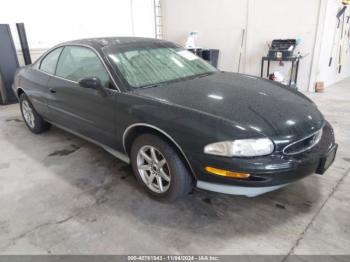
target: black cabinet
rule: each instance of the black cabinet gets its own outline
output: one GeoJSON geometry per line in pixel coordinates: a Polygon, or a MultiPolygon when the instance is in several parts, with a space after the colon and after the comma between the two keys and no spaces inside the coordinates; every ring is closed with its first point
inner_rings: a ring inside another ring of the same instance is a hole
{"type": "Polygon", "coordinates": [[[0,24],[0,40],[1,38],[0,45],[0,102],[3,104],[11,103],[17,101],[16,97],[12,89],[13,80],[16,71],[19,66],[16,50],[13,41],[9,25],[5,24],[0,24]]]}
{"type": "Polygon", "coordinates": [[[203,59],[207,61],[215,67],[217,68],[218,67],[219,49],[204,49],[199,48],[195,49],[187,49],[203,59]]]}

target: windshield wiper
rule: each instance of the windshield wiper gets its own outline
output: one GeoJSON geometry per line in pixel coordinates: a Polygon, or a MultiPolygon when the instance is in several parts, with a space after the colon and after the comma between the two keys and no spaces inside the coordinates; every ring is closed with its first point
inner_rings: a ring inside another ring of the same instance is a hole
{"type": "Polygon", "coordinates": [[[158,87],[162,85],[162,84],[166,84],[171,83],[185,81],[191,79],[201,78],[213,74],[213,72],[210,72],[206,73],[195,75],[185,77],[171,80],[155,84],[151,84],[139,87],[140,88],[147,88],[158,87]]]}
{"type": "Polygon", "coordinates": [[[148,88],[157,87],[161,85],[159,84],[149,84],[151,85],[147,85],[140,87],[143,88],[148,88]]]}
{"type": "Polygon", "coordinates": [[[211,75],[212,73],[213,72],[210,72],[206,73],[195,76],[195,78],[200,78],[211,75]]]}

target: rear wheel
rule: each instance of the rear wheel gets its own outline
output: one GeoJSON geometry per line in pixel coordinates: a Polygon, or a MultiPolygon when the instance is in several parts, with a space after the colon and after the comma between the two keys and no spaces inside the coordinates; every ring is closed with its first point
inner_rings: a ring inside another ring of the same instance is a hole
{"type": "Polygon", "coordinates": [[[33,133],[38,134],[46,131],[50,128],[50,124],[45,121],[35,110],[28,98],[24,93],[22,93],[19,100],[20,102],[20,107],[22,115],[23,118],[27,126],[33,133]]]}
{"type": "Polygon", "coordinates": [[[192,188],[192,178],[186,166],[176,150],[164,140],[157,136],[150,134],[145,134],[136,138],[131,149],[131,162],[133,170],[138,180],[143,186],[149,194],[162,200],[171,201],[175,200],[189,193],[192,188]]]}

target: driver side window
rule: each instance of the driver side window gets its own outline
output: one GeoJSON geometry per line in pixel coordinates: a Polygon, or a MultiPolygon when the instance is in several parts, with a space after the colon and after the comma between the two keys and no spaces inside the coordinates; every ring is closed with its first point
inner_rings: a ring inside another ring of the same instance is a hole
{"type": "Polygon", "coordinates": [[[107,88],[110,86],[110,81],[109,76],[105,68],[102,63],[98,57],[93,51],[89,49],[84,47],[74,46],[66,46],[62,52],[57,65],[56,75],[72,81],[78,81],[82,78],[87,77],[98,77],[101,81],[102,85],[107,88]]]}
{"type": "Polygon", "coordinates": [[[61,47],[52,51],[42,59],[39,69],[43,71],[53,75],[55,72],[57,64],[57,61],[60,55],[63,48],[61,47]]]}

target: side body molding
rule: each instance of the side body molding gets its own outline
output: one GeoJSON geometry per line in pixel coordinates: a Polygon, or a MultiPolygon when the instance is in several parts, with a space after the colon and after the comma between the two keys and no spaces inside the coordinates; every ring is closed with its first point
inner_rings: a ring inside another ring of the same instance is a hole
{"type": "Polygon", "coordinates": [[[180,152],[181,154],[184,158],[193,176],[196,177],[191,165],[186,155],[178,143],[167,133],[163,130],[153,125],[148,124],[144,123],[136,123],[127,127],[124,132],[123,135],[122,139],[123,143],[123,147],[126,155],[127,155],[127,151],[125,143],[127,135],[133,128],[138,127],[147,127],[155,130],[161,133],[169,139],[177,148],[180,152]]]}

